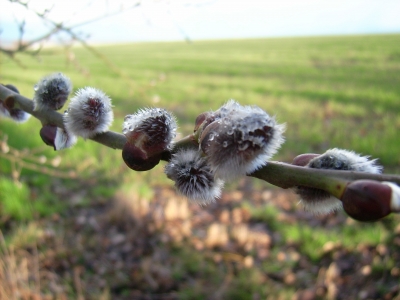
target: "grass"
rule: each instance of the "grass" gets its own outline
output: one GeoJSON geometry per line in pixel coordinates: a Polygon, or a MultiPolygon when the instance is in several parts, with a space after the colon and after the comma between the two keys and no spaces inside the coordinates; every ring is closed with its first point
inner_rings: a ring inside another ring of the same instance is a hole
{"type": "MultiPolygon", "coordinates": [[[[84,48],[72,48],[76,61],[68,62],[63,49],[54,48],[42,50],[40,59],[22,54],[18,57],[27,68],[23,71],[4,55],[0,56],[3,71],[0,76],[1,82],[14,84],[28,97],[33,95],[33,86],[41,77],[56,71],[61,71],[71,78],[74,84],[74,90],[86,86],[93,86],[104,90],[113,100],[116,119],[111,129],[120,132],[124,116],[146,106],[159,106],[169,109],[177,115],[182,135],[192,132],[194,119],[201,112],[217,108],[231,97],[243,104],[256,104],[277,117],[278,121],[287,123],[286,142],[274,159],[290,162],[297,154],[309,152],[321,153],[330,148],[336,147],[348,149],[379,159],[388,172],[397,172],[400,168],[398,134],[400,123],[398,100],[400,96],[400,63],[398,46],[400,35],[363,36],[238,40],[224,41],[200,41],[190,44],[178,42],[168,43],[144,43],[104,46],[97,48],[127,77],[120,77],[84,48]]],[[[128,175],[119,152],[80,139],[73,151],[63,151],[56,153],[49,148],[43,153],[48,159],[60,154],[65,169],[76,169],[80,176],[87,178],[102,178],[122,180],[120,175],[128,176],[128,180],[138,175],[128,175]]],[[[8,135],[8,144],[19,149],[44,146],[38,135],[39,123],[33,119],[24,124],[16,125],[6,120],[0,120],[0,129],[8,135]]],[[[154,183],[167,181],[162,174],[162,168],[155,168],[148,177],[154,183]]],[[[10,172],[9,163],[1,159],[1,170],[6,173],[10,172]]],[[[23,175],[36,176],[37,172],[23,171],[23,175]]]]}
{"type": "Polygon", "coordinates": [[[16,84],[24,95],[31,96],[33,84],[44,75],[56,71],[62,71],[71,77],[76,89],[88,85],[101,88],[112,97],[115,107],[116,121],[113,129],[119,131],[125,114],[134,112],[140,107],[157,105],[171,110],[178,116],[182,132],[189,133],[196,115],[210,109],[215,109],[232,97],[241,103],[258,105],[288,125],[286,143],[277,158],[289,161],[295,154],[308,151],[321,152],[330,147],[343,147],[376,157],[386,166],[398,168],[400,163],[398,156],[399,148],[397,133],[400,127],[400,117],[398,111],[400,69],[399,52],[397,45],[400,41],[400,35],[384,35],[380,36],[362,36],[224,41],[201,41],[191,44],[177,43],[152,43],[117,45],[100,47],[99,51],[107,57],[129,77],[130,81],[119,78],[103,64],[83,48],[73,48],[76,58],[90,73],[87,77],[66,63],[62,49],[50,49],[43,51],[43,63],[22,55],[21,59],[28,69],[23,73],[4,57],[2,81],[16,84]]]}
{"type": "MultiPolygon", "coordinates": [[[[98,48],[126,77],[121,77],[83,48],[72,48],[76,60],[68,63],[63,49],[53,48],[42,50],[40,59],[22,54],[18,57],[27,68],[22,70],[0,53],[1,74],[0,82],[15,84],[27,98],[33,95],[33,86],[41,77],[60,70],[72,79],[74,90],[86,86],[93,86],[101,89],[113,98],[115,121],[111,129],[120,132],[124,116],[146,106],[159,106],[170,110],[177,116],[182,136],[192,132],[194,119],[199,113],[217,108],[231,98],[244,104],[260,106],[282,123],[287,123],[286,142],[274,159],[288,161],[298,154],[309,152],[320,153],[334,147],[349,149],[378,159],[388,172],[400,172],[400,145],[399,141],[400,119],[400,49],[400,35],[378,35],[374,36],[360,36],[213,41],[197,41],[191,44],[180,43],[143,43],[103,46],[98,48]]],[[[56,152],[49,147],[44,147],[39,135],[40,123],[33,118],[26,123],[17,125],[7,120],[0,120],[0,139],[4,140],[7,135],[7,144],[19,150],[28,149],[28,156],[45,156],[48,161],[61,157],[60,170],[73,170],[79,174],[78,179],[57,179],[38,171],[22,169],[19,185],[9,179],[14,165],[0,156],[0,229],[5,229],[4,218],[25,222],[63,212],[62,199],[54,198],[53,188],[66,188],[65,198],[85,190],[81,205],[91,205],[93,198],[105,202],[112,198],[118,189],[128,194],[137,193],[139,198],[151,199],[154,195],[153,186],[172,185],[165,177],[160,166],[147,173],[136,173],[128,170],[121,159],[121,153],[92,142],[80,139],[74,149],[56,152]]],[[[382,243],[390,245],[392,234],[398,219],[388,218],[387,222],[372,224],[341,224],[332,228],[317,228],[305,223],[284,223],[278,217],[280,210],[272,204],[254,208],[251,199],[244,206],[251,211],[253,221],[265,223],[268,228],[282,237],[276,248],[294,244],[313,263],[324,258],[323,246],[330,241],[340,241],[341,247],[352,250],[362,243],[374,246],[382,243]]],[[[171,266],[176,281],[188,275],[206,277],[204,285],[190,282],[178,292],[182,299],[204,299],[207,276],[222,281],[228,269],[217,270],[212,261],[188,249],[179,248],[174,255],[179,259],[171,266]]],[[[229,299],[246,299],[254,295],[280,295],[281,299],[291,298],[295,288],[264,281],[260,269],[249,269],[236,273],[225,293],[229,299]]],[[[277,252],[273,252],[261,269],[265,273],[283,272],[297,267],[297,261],[276,261],[277,252]]],[[[22,231],[11,231],[7,241],[17,241],[22,231]]],[[[253,180],[252,187],[265,189],[265,183],[253,180]]],[[[28,247],[31,242],[30,236],[18,247],[28,247]]],[[[380,273],[379,262],[373,262],[373,271],[380,273]]],[[[30,223],[19,228],[28,232],[30,223]]],[[[228,190],[235,189],[236,185],[231,184],[228,190]]]]}
{"type": "Polygon", "coordinates": [[[280,210],[275,205],[265,205],[260,208],[252,205],[250,200],[242,205],[249,210],[254,220],[265,222],[270,229],[282,236],[281,245],[296,244],[301,248],[302,253],[308,256],[312,261],[317,262],[325,255],[324,247],[327,243],[338,242],[340,246],[345,248],[351,251],[356,249],[358,245],[363,244],[376,246],[381,243],[390,242],[392,231],[395,226],[391,222],[396,222],[393,218],[389,217],[386,221],[387,226],[383,223],[358,223],[354,222],[350,224],[343,223],[335,226],[333,228],[319,227],[312,226],[306,222],[299,221],[295,224],[285,222],[279,219],[280,210]]]}
{"type": "Polygon", "coordinates": [[[15,184],[13,181],[6,178],[0,178],[0,192],[1,214],[4,216],[9,216],[19,221],[24,220],[28,220],[32,219],[32,210],[29,199],[29,189],[26,185],[20,184],[15,184]]]}

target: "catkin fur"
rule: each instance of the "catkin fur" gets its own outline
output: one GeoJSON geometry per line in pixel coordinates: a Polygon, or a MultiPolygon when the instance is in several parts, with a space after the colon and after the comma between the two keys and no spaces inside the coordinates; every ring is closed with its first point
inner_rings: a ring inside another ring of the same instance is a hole
{"type": "Polygon", "coordinates": [[[128,141],[139,133],[147,135],[144,147],[149,148],[144,150],[152,152],[153,151],[160,152],[168,149],[171,150],[173,146],[172,140],[176,137],[177,125],[175,117],[165,109],[157,108],[148,108],[139,110],[137,113],[131,115],[127,115],[124,120],[122,133],[128,138],[128,141]]]}
{"type": "Polygon", "coordinates": [[[169,178],[175,182],[175,186],[178,192],[195,202],[204,205],[213,202],[220,197],[222,188],[224,183],[219,179],[215,179],[211,170],[207,164],[206,161],[201,155],[199,151],[191,149],[181,150],[174,154],[172,158],[165,168],[165,172],[168,178],[169,178]]]}
{"type": "Polygon", "coordinates": [[[65,103],[68,97],[72,90],[72,83],[68,77],[61,73],[55,73],[41,79],[34,87],[35,92],[33,97],[34,107],[34,111],[42,110],[46,109],[53,110],[57,110],[61,108],[65,103]]]}
{"type": "MultiPolygon", "coordinates": [[[[376,159],[370,160],[368,156],[362,156],[352,151],[334,148],[326,151],[325,153],[310,160],[306,167],[320,169],[342,170],[380,174],[382,171],[382,166],[378,165],[376,159]]],[[[299,186],[293,190],[300,196],[300,203],[304,208],[306,210],[318,214],[325,214],[342,209],[343,207],[342,202],[327,192],[319,189],[299,186]]]]}
{"type": "Polygon", "coordinates": [[[208,116],[200,140],[200,146],[207,157],[208,164],[217,177],[226,180],[231,180],[243,175],[249,174],[264,166],[267,162],[278,150],[284,141],[283,133],[285,130],[285,124],[277,124],[275,118],[270,116],[260,108],[255,106],[242,106],[232,99],[218,110],[208,116]]]}
{"type": "Polygon", "coordinates": [[[86,87],[77,91],[75,96],[72,98],[68,109],[64,115],[64,123],[68,132],[74,135],[83,137],[84,138],[90,138],[100,133],[107,131],[113,120],[113,112],[110,98],[100,90],[90,87],[86,87]]]}
{"type": "Polygon", "coordinates": [[[58,127],[57,129],[56,136],[54,142],[54,147],[56,151],[60,150],[70,148],[75,145],[77,141],[77,137],[74,135],[66,131],[65,129],[61,128],[58,127]]]}

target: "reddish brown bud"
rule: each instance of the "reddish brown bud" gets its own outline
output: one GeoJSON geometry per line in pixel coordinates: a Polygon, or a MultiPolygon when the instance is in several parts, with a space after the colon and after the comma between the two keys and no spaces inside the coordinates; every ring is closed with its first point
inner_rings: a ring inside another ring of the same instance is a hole
{"type": "Polygon", "coordinates": [[[386,216],[392,212],[391,208],[392,188],[388,185],[377,181],[369,180],[358,180],[353,182],[352,182],[347,186],[341,199],[344,209],[349,216],[359,221],[376,221],[386,216]]]}
{"type": "Polygon", "coordinates": [[[304,154],[302,154],[297,156],[293,159],[292,164],[298,166],[306,166],[310,161],[311,160],[316,157],[320,156],[320,154],[308,153],[304,154]]]}
{"type": "Polygon", "coordinates": [[[57,127],[52,125],[45,125],[41,128],[40,133],[40,135],[42,139],[45,144],[51,146],[56,150],[55,145],[55,140],[57,132],[57,127]]]}
{"type": "Polygon", "coordinates": [[[5,107],[9,110],[10,110],[14,109],[15,103],[15,101],[14,96],[10,96],[3,100],[5,101],[3,102],[5,107]]]}
{"type": "Polygon", "coordinates": [[[210,112],[205,112],[197,116],[196,121],[195,119],[195,123],[194,132],[196,132],[204,122],[211,114],[210,112]]]}
{"type": "Polygon", "coordinates": [[[146,155],[146,157],[154,156],[158,156],[163,152],[167,150],[171,150],[173,146],[172,140],[176,135],[177,124],[174,116],[166,110],[158,108],[151,108],[140,110],[135,114],[126,116],[124,120],[123,129],[123,133],[126,137],[128,142],[141,149],[146,155]]]}
{"type": "MultiPolygon", "coordinates": [[[[15,108],[15,99],[13,95],[9,95],[9,96],[4,99],[5,100],[0,100],[0,117],[4,117],[9,118],[17,122],[24,122],[29,119],[30,115],[24,111],[19,108],[15,108]]],[[[5,85],[2,86],[4,86],[10,90],[18,94],[20,94],[19,93],[18,89],[14,86],[9,84],[5,85]]]]}
{"type": "Polygon", "coordinates": [[[161,158],[161,153],[150,157],[141,149],[135,145],[128,142],[124,146],[122,152],[122,157],[127,166],[132,169],[136,171],[147,171],[155,167],[159,163],[161,158]]]}

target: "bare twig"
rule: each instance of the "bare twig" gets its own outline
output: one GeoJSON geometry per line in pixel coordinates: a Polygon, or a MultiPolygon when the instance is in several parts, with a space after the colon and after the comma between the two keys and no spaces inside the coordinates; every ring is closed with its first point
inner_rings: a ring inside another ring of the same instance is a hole
{"type": "MultiPolygon", "coordinates": [[[[30,114],[42,122],[42,124],[50,124],[58,126],[56,127],[64,128],[63,115],[55,111],[33,111],[33,101],[21,95],[17,94],[12,91],[1,85],[0,86],[0,99],[4,101],[5,99],[14,100],[16,101],[21,109],[30,114]]],[[[126,139],[124,135],[114,132],[110,131],[105,133],[97,135],[91,139],[97,142],[105,145],[111,148],[118,149],[122,149],[122,148],[126,142],[126,139]]]]}
{"type": "MultiPolygon", "coordinates": [[[[12,49],[8,49],[0,46],[0,52],[2,52],[8,56],[20,66],[25,67],[16,57],[16,54],[21,52],[30,53],[26,51],[34,45],[45,41],[60,32],[66,33],[72,40],[78,42],[86,49],[108,66],[111,70],[130,85],[131,89],[133,88],[133,82],[128,75],[114,64],[104,55],[93,47],[88,44],[86,40],[78,35],[75,31],[76,28],[91,23],[98,21],[102,19],[116,15],[122,12],[136,8],[140,6],[142,2],[138,1],[129,7],[105,14],[94,18],[71,26],[67,26],[62,22],[56,22],[49,18],[47,15],[48,10],[43,13],[36,11],[30,7],[28,2],[24,2],[19,0],[12,0],[10,2],[19,4],[35,14],[45,22],[52,26],[51,30],[43,35],[29,41],[25,42],[23,38],[25,31],[25,20],[18,24],[19,34],[18,42],[16,47],[12,49]]],[[[39,53],[36,51],[31,53],[32,55],[39,53]]]]}
{"type": "MultiPolygon", "coordinates": [[[[28,162],[25,161],[20,158],[14,156],[10,154],[0,153],[0,157],[4,158],[8,160],[17,165],[18,165],[19,169],[18,173],[20,173],[20,172],[22,168],[29,169],[35,171],[55,177],[62,178],[76,178],[77,176],[75,172],[71,171],[67,172],[61,171],[44,166],[40,166],[40,165],[28,162]]],[[[19,174],[18,175],[19,178],[19,174]]]]}

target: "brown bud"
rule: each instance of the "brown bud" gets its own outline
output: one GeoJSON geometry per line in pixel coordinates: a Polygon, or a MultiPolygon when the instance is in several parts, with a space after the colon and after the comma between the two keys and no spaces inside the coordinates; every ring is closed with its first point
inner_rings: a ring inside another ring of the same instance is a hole
{"type": "MultiPolygon", "coordinates": [[[[213,141],[216,134],[217,135],[216,131],[218,130],[220,126],[217,122],[213,122],[203,129],[199,138],[199,142],[201,150],[206,154],[208,153],[210,147],[214,146],[215,147],[214,143],[210,143],[210,140],[213,141]]],[[[220,148],[218,144],[216,146],[220,148]]],[[[232,135],[228,136],[231,137],[232,135]]]]}
{"type": "Polygon", "coordinates": [[[195,123],[194,132],[196,132],[204,122],[211,114],[210,112],[204,112],[197,116],[196,121],[195,119],[195,123]]]}
{"type": "Polygon", "coordinates": [[[308,153],[304,154],[302,154],[297,156],[293,159],[292,164],[298,166],[305,166],[314,158],[320,156],[320,154],[308,153]]]}
{"type": "Polygon", "coordinates": [[[376,221],[388,215],[392,212],[391,208],[392,188],[386,184],[377,181],[369,180],[358,180],[353,182],[352,182],[347,186],[341,199],[344,209],[349,216],[359,221],[376,221]]]}
{"type": "Polygon", "coordinates": [[[45,125],[41,128],[40,133],[40,135],[45,144],[51,146],[56,150],[55,145],[55,139],[57,131],[57,127],[53,125],[45,125]]]}
{"type": "Polygon", "coordinates": [[[3,103],[7,110],[8,108],[9,112],[10,110],[14,109],[15,103],[15,101],[14,96],[8,96],[10,97],[5,98],[3,103]]]}
{"type": "Polygon", "coordinates": [[[166,110],[158,108],[150,108],[141,110],[135,114],[126,116],[124,120],[123,129],[123,133],[126,137],[128,142],[133,145],[134,145],[147,155],[145,157],[151,157],[156,156],[165,151],[171,150],[173,146],[172,140],[176,135],[177,124],[174,116],[166,110]]]}
{"type": "Polygon", "coordinates": [[[147,171],[155,167],[159,163],[161,158],[161,154],[159,154],[149,157],[147,155],[144,151],[133,144],[127,142],[124,146],[122,152],[122,157],[127,166],[132,169],[136,171],[147,171]]]}

